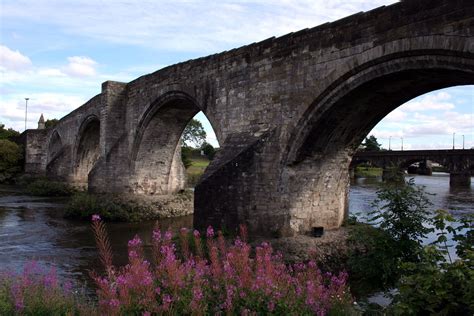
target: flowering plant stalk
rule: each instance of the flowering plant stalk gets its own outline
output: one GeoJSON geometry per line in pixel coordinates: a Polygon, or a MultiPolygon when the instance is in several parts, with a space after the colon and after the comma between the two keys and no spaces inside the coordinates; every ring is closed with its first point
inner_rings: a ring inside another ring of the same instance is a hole
{"type": "Polygon", "coordinates": [[[284,263],[280,254],[275,254],[267,242],[255,248],[254,256],[250,245],[246,243],[246,233],[244,228],[240,236],[230,246],[219,231],[216,235],[211,227],[207,228],[204,244],[200,232],[182,229],[179,235],[181,253],[178,252],[171,231],[162,232],[158,229],[154,230],[152,240],[153,262],[149,262],[144,256],[142,240],[136,235],[128,244],[129,264],[120,268],[113,268],[109,260],[110,248],[104,244],[107,239],[105,230],[99,217],[94,219],[93,225],[102,261],[106,266],[107,274],[103,277],[95,275],[94,279],[98,288],[99,312],[105,315],[196,315],[221,314],[259,315],[263,314],[286,315],[304,315],[351,314],[352,299],[347,286],[347,274],[343,272],[336,275],[321,272],[313,261],[288,266],[284,263]]]}

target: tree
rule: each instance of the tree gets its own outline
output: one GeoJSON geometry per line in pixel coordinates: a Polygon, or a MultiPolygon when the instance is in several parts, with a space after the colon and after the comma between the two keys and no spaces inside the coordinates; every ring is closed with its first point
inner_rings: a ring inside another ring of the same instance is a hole
{"type": "Polygon", "coordinates": [[[201,122],[195,119],[192,119],[188,124],[184,130],[182,137],[183,145],[185,147],[196,147],[198,148],[202,146],[206,139],[206,133],[203,127],[201,122]]]}
{"type": "Polygon", "coordinates": [[[0,139],[0,183],[2,183],[11,180],[15,175],[21,171],[22,156],[22,148],[15,143],[7,139],[0,139]]]}
{"type": "Polygon", "coordinates": [[[57,119],[49,119],[47,120],[46,120],[45,124],[45,128],[52,128],[56,126],[58,124],[59,120],[57,119]]]}
{"type": "Polygon", "coordinates": [[[12,129],[13,128],[5,129],[5,124],[0,124],[0,139],[14,141],[20,134],[20,133],[12,129]]]}
{"type": "Polygon", "coordinates": [[[209,160],[212,160],[214,157],[216,153],[216,149],[210,144],[206,142],[205,141],[201,147],[201,149],[205,155],[206,155],[209,160]]]}
{"type": "Polygon", "coordinates": [[[381,144],[379,143],[378,142],[376,137],[372,135],[370,136],[365,138],[364,142],[362,144],[364,147],[364,151],[381,151],[381,144]]]}

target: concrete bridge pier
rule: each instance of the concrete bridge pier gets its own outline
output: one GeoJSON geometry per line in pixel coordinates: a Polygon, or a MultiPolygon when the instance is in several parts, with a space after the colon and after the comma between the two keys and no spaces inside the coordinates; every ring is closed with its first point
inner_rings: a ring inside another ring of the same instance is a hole
{"type": "Polygon", "coordinates": [[[431,176],[432,174],[432,162],[429,160],[424,160],[419,163],[418,174],[421,175],[426,175],[431,176]]]}
{"type": "Polygon", "coordinates": [[[471,176],[469,171],[462,171],[460,172],[451,172],[450,175],[450,186],[453,187],[469,187],[471,184],[471,176]]]}

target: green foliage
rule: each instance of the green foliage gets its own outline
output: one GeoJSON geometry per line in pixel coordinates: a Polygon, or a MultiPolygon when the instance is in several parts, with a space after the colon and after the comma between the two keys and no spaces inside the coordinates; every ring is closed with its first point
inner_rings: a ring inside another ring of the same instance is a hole
{"type": "Polygon", "coordinates": [[[214,157],[216,153],[216,149],[210,144],[206,142],[205,141],[201,147],[201,149],[205,155],[206,155],[209,160],[213,160],[214,157]]]}
{"type": "Polygon", "coordinates": [[[424,189],[415,185],[413,179],[410,179],[406,185],[387,186],[380,189],[377,193],[377,198],[373,204],[375,210],[369,213],[369,222],[380,227],[392,239],[397,243],[397,248],[399,252],[399,258],[404,261],[416,261],[421,250],[421,242],[433,229],[425,225],[432,222],[428,208],[431,204],[425,195],[424,189]]]}
{"type": "Polygon", "coordinates": [[[64,183],[55,181],[51,181],[47,179],[41,178],[34,181],[27,185],[27,192],[32,195],[39,196],[69,196],[75,192],[73,188],[68,185],[64,183]]]}
{"type": "MultiPolygon", "coordinates": [[[[378,197],[374,204],[376,208],[370,215],[369,221],[377,227],[359,224],[351,226],[350,241],[365,245],[365,249],[356,249],[351,255],[349,261],[352,288],[359,283],[372,286],[379,285],[379,289],[394,287],[398,289],[391,304],[386,311],[390,315],[472,315],[474,311],[474,223],[473,217],[461,219],[461,225],[453,226],[446,224],[455,220],[447,211],[438,211],[434,217],[426,210],[430,204],[426,198],[422,188],[417,188],[412,180],[405,186],[394,186],[386,187],[378,191],[378,197]],[[453,240],[457,241],[456,252],[460,258],[453,262],[448,251],[448,234],[452,234],[453,240]],[[437,240],[431,246],[423,247],[422,242],[430,232],[434,232],[436,228],[437,240]]],[[[378,287],[366,289],[368,294],[378,287]]]]}
{"type": "Polygon", "coordinates": [[[399,256],[396,242],[384,231],[367,224],[358,224],[351,226],[349,241],[352,248],[348,261],[349,273],[351,284],[351,289],[359,296],[363,296],[383,289],[387,289],[393,286],[400,275],[399,268],[399,256]]]}
{"type": "Polygon", "coordinates": [[[446,211],[438,211],[434,221],[436,227],[439,231],[437,240],[434,245],[425,247],[422,252],[421,259],[418,263],[408,262],[402,264],[403,273],[398,285],[399,292],[394,298],[394,302],[389,311],[396,315],[474,315],[474,245],[472,238],[474,231],[474,223],[473,218],[462,218],[461,225],[454,227],[445,223],[455,221],[446,211]],[[448,248],[446,236],[448,232],[453,234],[453,239],[458,241],[456,252],[460,258],[452,263],[451,257],[447,256],[448,248]]]}
{"type": "Polygon", "coordinates": [[[194,147],[201,147],[202,145],[205,141],[206,137],[206,133],[203,127],[201,122],[195,119],[192,119],[188,124],[184,130],[183,132],[182,139],[184,148],[185,147],[190,147],[194,145],[194,147]]]}
{"type": "Polygon", "coordinates": [[[45,121],[45,128],[51,128],[55,127],[58,124],[59,120],[57,119],[49,119],[45,121]]]}
{"type": "Polygon", "coordinates": [[[15,130],[11,129],[13,128],[5,129],[5,124],[0,124],[0,140],[8,140],[13,141],[21,134],[15,130]]]}
{"type": "Polygon", "coordinates": [[[192,149],[191,147],[183,146],[181,149],[181,156],[183,164],[186,169],[190,167],[192,164],[191,155],[192,149]]]}
{"type": "Polygon", "coordinates": [[[0,139],[0,183],[7,182],[9,181],[17,174],[22,171],[23,152],[22,147],[9,140],[5,139],[0,139]]]}
{"type": "Polygon", "coordinates": [[[66,208],[65,217],[68,218],[75,218],[85,220],[89,220],[93,214],[98,214],[103,218],[112,221],[134,221],[132,210],[127,209],[127,207],[116,202],[113,199],[102,196],[89,194],[85,192],[79,192],[73,195],[66,208]]]}
{"type": "Polygon", "coordinates": [[[368,138],[367,136],[362,144],[363,148],[364,146],[364,151],[380,151],[381,149],[381,144],[379,143],[378,142],[376,137],[372,135],[371,134],[368,138]]]}
{"type": "Polygon", "coordinates": [[[396,186],[392,185],[381,188],[377,193],[377,198],[373,204],[374,210],[369,213],[368,222],[373,225],[356,225],[350,232],[350,242],[356,245],[363,245],[363,247],[354,247],[348,261],[351,279],[359,288],[359,292],[368,293],[376,289],[387,289],[393,286],[399,278],[401,274],[400,266],[402,262],[419,262],[422,249],[421,240],[434,229],[425,227],[431,220],[427,209],[430,204],[424,194],[424,190],[416,186],[411,179],[406,185],[396,186]]]}
{"type": "Polygon", "coordinates": [[[364,166],[357,166],[355,170],[355,175],[356,177],[369,178],[374,178],[382,176],[382,172],[383,170],[381,168],[364,166]]]}

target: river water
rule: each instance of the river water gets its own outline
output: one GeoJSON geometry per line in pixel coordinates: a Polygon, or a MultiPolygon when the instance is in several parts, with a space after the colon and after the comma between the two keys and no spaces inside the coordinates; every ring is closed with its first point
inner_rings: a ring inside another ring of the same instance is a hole
{"type": "MultiPolygon", "coordinates": [[[[27,261],[36,261],[41,265],[47,266],[54,265],[61,276],[74,279],[90,289],[88,271],[100,269],[95,243],[90,227],[90,223],[63,219],[65,200],[27,196],[20,189],[10,186],[0,186],[0,270],[20,270],[27,261]]],[[[426,192],[432,193],[429,198],[433,204],[433,209],[447,209],[456,217],[469,213],[474,214],[474,187],[459,189],[450,189],[449,184],[449,174],[435,173],[431,176],[414,176],[415,184],[425,186],[426,192]]],[[[144,240],[145,244],[150,243],[151,234],[156,222],[143,222],[141,223],[107,223],[111,243],[114,253],[119,255],[114,259],[116,264],[121,265],[126,263],[126,253],[127,243],[136,233],[144,240]]],[[[350,195],[350,213],[354,214],[359,213],[365,214],[371,209],[370,205],[375,198],[380,179],[368,179],[358,178],[351,184],[350,195]]],[[[176,231],[179,227],[192,227],[192,216],[161,220],[160,225],[163,230],[169,228],[176,231]]]]}

